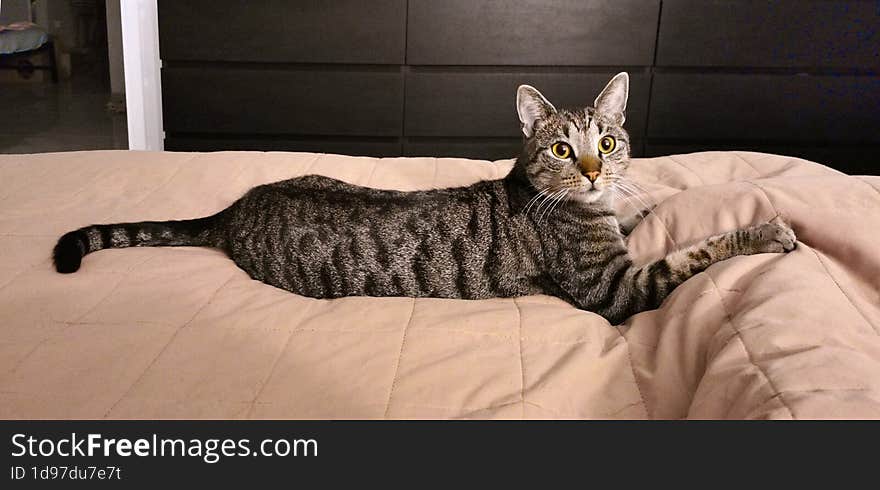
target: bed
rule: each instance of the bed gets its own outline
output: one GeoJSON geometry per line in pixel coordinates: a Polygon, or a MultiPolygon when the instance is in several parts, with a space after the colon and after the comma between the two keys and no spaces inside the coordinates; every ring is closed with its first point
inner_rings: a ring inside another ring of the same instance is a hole
{"type": "Polygon", "coordinates": [[[372,158],[310,153],[238,152],[199,153],[95,151],[30,155],[0,155],[0,418],[11,419],[230,419],[235,418],[318,419],[553,418],[576,419],[758,418],[763,419],[880,418],[880,177],[849,176],[809,161],[761,153],[711,152],[633,160],[631,174],[658,206],[631,234],[628,243],[634,256],[644,261],[713,233],[785,216],[800,236],[795,252],[738,257],[713,266],[682,284],[657,310],[642,312],[618,326],[546,295],[478,301],[357,297],[328,300],[307,299],[252,280],[218,250],[195,248],[144,248],[102,251],[87,257],[79,273],[64,276],[53,271],[48,254],[59,234],[90,223],[191,218],[217,212],[254,185],[310,173],[324,174],[356,184],[405,190],[453,186],[504,176],[512,163],[445,158],[372,158]]]}

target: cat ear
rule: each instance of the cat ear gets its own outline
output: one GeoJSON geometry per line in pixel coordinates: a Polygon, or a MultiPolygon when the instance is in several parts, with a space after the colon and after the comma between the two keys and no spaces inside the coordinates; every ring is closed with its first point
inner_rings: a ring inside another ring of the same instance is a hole
{"type": "Polygon", "coordinates": [[[526,137],[531,137],[534,132],[536,122],[546,118],[557,111],[555,108],[538,90],[531,86],[527,85],[520,85],[517,91],[517,95],[516,104],[522,130],[526,137]]]}
{"type": "Polygon", "coordinates": [[[625,111],[628,97],[629,85],[629,77],[627,72],[622,72],[613,77],[595,100],[594,105],[595,109],[600,113],[614,120],[618,125],[622,125],[625,120],[625,111]]]}

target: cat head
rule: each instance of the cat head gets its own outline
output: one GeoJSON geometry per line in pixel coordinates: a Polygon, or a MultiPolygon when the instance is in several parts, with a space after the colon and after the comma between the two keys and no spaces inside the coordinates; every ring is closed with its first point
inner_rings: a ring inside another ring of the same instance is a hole
{"type": "Polygon", "coordinates": [[[586,203],[592,203],[608,195],[614,180],[622,175],[628,166],[630,154],[628,134],[623,128],[629,85],[629,75],[624,72],[615,76],[595,99],[594,106],[578,110],[558,110],[536,89],[528,85],[519,86],[517,93],[517,109],[526,141],[524,152],[517,165],[526,178],[537,191],[544,191],[550,195],[567,191],[566,195],[571,199],[586,203]]]}

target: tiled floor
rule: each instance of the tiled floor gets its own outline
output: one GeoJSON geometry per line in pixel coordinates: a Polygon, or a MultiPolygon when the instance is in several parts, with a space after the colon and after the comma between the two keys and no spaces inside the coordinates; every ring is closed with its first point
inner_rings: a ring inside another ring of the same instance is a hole
{"type": "Polygon", "coordinates": [[[0,153],[34,153],[102,149],[127,149],[127,134],[125,114],[110,114],[105,108],[110,96],[105,88],[88,77],[55,83],[30,84],[0,84],[0,153]]]}

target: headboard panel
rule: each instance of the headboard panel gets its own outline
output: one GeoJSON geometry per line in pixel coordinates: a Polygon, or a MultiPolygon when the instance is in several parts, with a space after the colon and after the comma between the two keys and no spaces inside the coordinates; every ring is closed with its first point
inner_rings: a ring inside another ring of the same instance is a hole
{"type": "Polygon", "coordinates": [[[513,100],[517,84],[532,83],[559,106],[587,105],[612,75],[625,69],[632,76],[627,122],[636,156],[716,149],[745,149],[803,156],[852,172],[877,173],[874,156],[880,149],[880,55],[876,49],[880,16],[875,1],[785,0],[770,3],[747,0],[450,0],[317,0],[248,2],[232,0],[158,0],[166,148],[172,150],[259,149],[338,152],[348,154],[462,156],[493,159],[515,156],[521,143],[513,100]]]}

